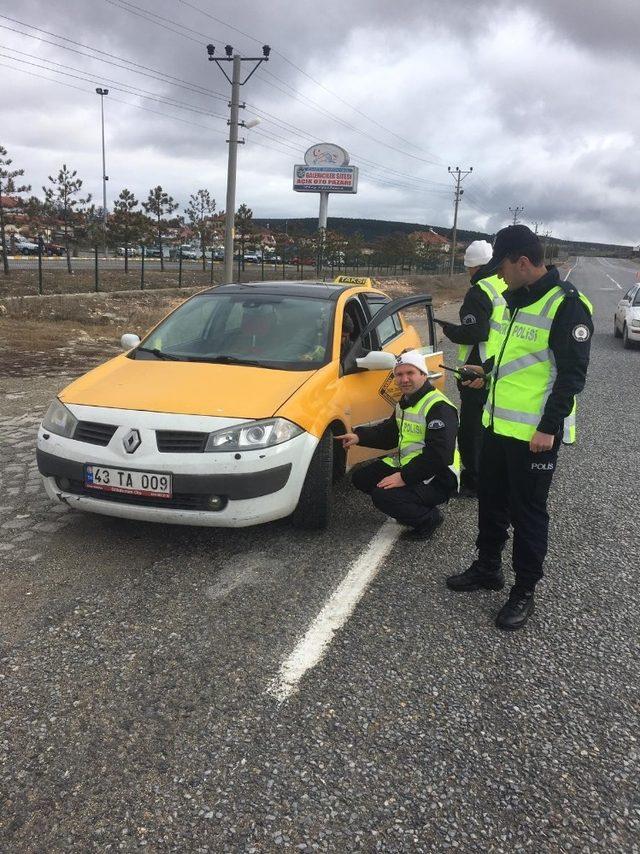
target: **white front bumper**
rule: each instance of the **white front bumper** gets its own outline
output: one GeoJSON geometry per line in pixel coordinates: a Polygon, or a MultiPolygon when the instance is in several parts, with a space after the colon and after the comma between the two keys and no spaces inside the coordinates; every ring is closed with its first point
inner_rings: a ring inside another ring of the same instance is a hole
{"type": "Polygon", "coordinates": [[[284,466],[290,466],[290,473],[284,486],[271,493],[253,498],[232,500],[220,511],[192,510],[128,503],[125,497],[115,500],[77,494],[61,489],[54,476],[42,477],[46,492],[52,499],[63,502],[74,509],[134,520],[187,525],[219,527],[242,527],[271,521],[288,516],[297,506],[310,461],[318,442],[316,437],[306,433],[272,448],[248,451],[216,453],[160,453],[157,449],[154,429],[210,432],[242,422],[237,419],[174,415],[71,405],[67,406],[78,419],[119,425],[109,444],[105,447],[61,437],[39,429],[37,443],[38,450],[52,457],[82,465],[89,463],[99,465],[188,476],[227,476],[260,474],[284,466]],[[126,454],[121,439],[133,426],[139,431],[142,441],[140,448],[133,454],[126,454]]]}

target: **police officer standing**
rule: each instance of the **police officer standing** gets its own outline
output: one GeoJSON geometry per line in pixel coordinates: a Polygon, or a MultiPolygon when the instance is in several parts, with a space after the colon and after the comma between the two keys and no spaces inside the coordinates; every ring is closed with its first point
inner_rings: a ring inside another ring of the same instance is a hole
{"type": "Polygon", "coordinates": [[[460,464],[456,443],[458,425],[457,410],[444,394],[430,384],[424,355],[415,349],[397,356],[394,372],[396,382],[403,394],[391,416],[382,423],[368,427],[357,427],[354,431],[337,437],[345,449],[358,444],[368,447],[397,450],[394,454],[371,462],[355,470],[353,476],[354,486],[369,495],[377,508],[409,528],[408,536],[418,539],[429,539],[444,518],[437,506],[447,502],[457,489],[460,464]]]}
{"type": "MultiPolygon", "coordinates": [[[[447,586],[454,591],[499,590],[505,585],[500,561],[510,523],[513,527],[513,564],[515,580],[509,598],[496,617],[496,626],[510,631],[524,627],[534,608],[534,588],[543,575],[543,563],[547,550],[549,521],[547,499],[563,434],[571,442],[575,435],[575,398],[585,385],[593,329],[591,304],[569,281],[562,281],[556,267],[545,268],[542,246],[537,236],[524,225],[514,225],[501,230],[496,237],[491,258],[484,273],[498,273],[507,285],[505,314],[491,371],[487,371],[488,396],[483,415],[484,431],[481,454],[478,490],[479,503],[477,557],[466,571],[447,578],[447,586]]],[[[473,386],[480,386],[484,380],[473,380],[473,386]]]]}
{"type": "MultiPolygon", "coordinates": [[[[470,287],[465,296],[459,312],[461,324],[456,324],[440,321],[444,335],[450,340],[458,344],[458,366],[484,364],[490,356],[499,330],[505,303],[503,295],[506,285],[496,274],[487,273],[484,266],[492,258],[492,246],[486,241],[473,241],[465,251],[464,264],[470,275],[470,287]]],[[[480,449],[482,434],[482,413],[487,395],[486,388],[471,388],[457,381],[460,397],[460,423],[458,437],[462,466],[460,495],[464,497],[475,497],[477,492],[480,449]]]]}

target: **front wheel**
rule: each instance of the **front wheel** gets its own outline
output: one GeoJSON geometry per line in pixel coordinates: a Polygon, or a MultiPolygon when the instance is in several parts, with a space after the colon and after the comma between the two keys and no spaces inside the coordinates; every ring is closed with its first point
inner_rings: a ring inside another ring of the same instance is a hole
{"type": "Polygon", "coordinates": [[[621,338],[622,334],[618,327],[615,317],[614,318],[614,336],[617,338],[621,338]]]}
{"type": "Polygon", "coordinates": [[[626,323],[624,324],[622,338],[623,336],[623,347],[628,350],[633,349],[635,345],[635,343],[629,339],[628,333],[628,329],[626,323]]]}
{"type": "Polygon", "coordinates": [[[311,530],[322,530],[328,527],[331,507],[331,488],[333,476],[333,434],[329,429],[321,438],[312,457],[301,492],[299,502],[291,517],[293,526],[298,529],[311,530]]]}

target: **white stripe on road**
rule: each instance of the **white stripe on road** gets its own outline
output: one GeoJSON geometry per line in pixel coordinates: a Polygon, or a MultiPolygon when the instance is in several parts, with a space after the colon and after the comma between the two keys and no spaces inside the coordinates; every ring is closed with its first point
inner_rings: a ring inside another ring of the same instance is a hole
{"type": "Polygon", "coordinates": [[[606,276],[621,290],[623,289],[623,286],[621,285],[614,279],[608,274],[605,273],[606,276]]]}
{"type": "Polygon", "coordinates": [[[276,698],[279,702],[283,702],[296,691],[300,680],[308,670],[314,667],[322,658],[335,633],[344,625],[371,582],[377,574],[383,562],[391,550],[402,528],[393,521],[387,520],[382,526],[366,548],[352,565],[346,576],[326,602],[309,627],[306,633],[280,667],[279,673],[267,688],[267,692],[276,698]]]}
{"type": "Polygon", "coordinates": [[[578,261],[576,261],[576,262],[570,269],[567,273],[564,278],[564,282],[565,280],[566,282],[570,275],[577,265],[578,261]]]}

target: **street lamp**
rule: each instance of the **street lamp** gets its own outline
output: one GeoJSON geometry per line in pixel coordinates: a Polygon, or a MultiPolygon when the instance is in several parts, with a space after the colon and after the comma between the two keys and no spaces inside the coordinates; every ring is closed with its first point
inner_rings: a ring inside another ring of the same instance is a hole
{"type": "Polygon", "coordinates": [[[106,172],[105,147],[104,120],[104,96],[108,95],[109,91],[108,89],[98,87],[95,91],[100,96],[101,102],[101,125],[102,147],[102,170],[103,192],[103,226],[105,245],[105,257],[107,253],[106,239],[107,227],[107,213],[106,190],[106,183],[108,179],[106,172]]]}

